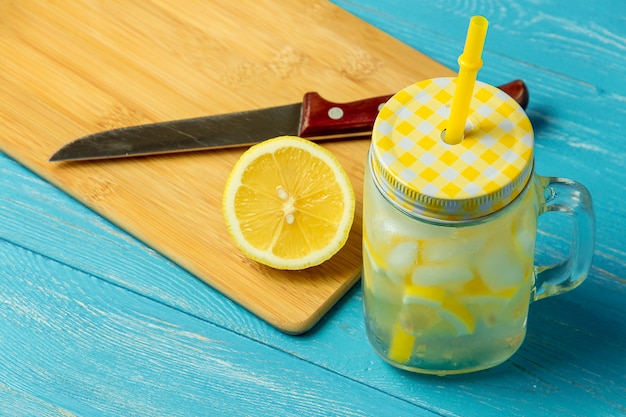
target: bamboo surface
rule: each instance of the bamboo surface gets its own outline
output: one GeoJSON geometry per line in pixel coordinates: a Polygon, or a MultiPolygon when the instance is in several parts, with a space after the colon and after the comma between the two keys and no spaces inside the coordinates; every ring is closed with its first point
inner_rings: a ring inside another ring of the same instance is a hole
{"type": "Polygon", "coordinates": [[[267,322],[286,333],[302,333],[310,329],[360,277],[362,178],[368,140],[345,141],[322,144],[335,154],[350,175],[357,199],[355,221],[345,248],[321,266],[297,272],[277,271],[245,259],[230,241],[221,213],[221,196],[226,178],[243,149],[225,150],[103,161],[52,164],[46,161],[62,144],[84,135],[111,128],[280,105],[300,101],[306,91],[316,91],[329,101],[342,102],[391,93],[419,79],[452,74],[448,69],[326,1],[189,1],[181,8],[179,2],[167,0],[135,1],[38,2],[30,1],[0,3],[0,114],[0,149],[267,322]]]}

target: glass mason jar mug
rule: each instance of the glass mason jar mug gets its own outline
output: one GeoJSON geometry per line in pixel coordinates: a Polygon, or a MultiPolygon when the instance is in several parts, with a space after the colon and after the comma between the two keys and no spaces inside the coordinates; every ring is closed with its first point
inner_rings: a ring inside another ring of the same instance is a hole
{"type": "Polygon", "coordinates": [[[528,118],[516,102],[496,88],[477,82],[464,139],[459,145],[448,145],[441,139],[454,87],[454,78],[439,78],[418,83],[398,92],[382,109],[376,121],[365,173],[363,203],[363,277],[364,307],[367,335],[376,352],[392,365],[412,371],[442,375],[475,371],[492,367],[508,359],[520,347],[526,332],[526,319],[530,302],[576,288],[584,279],[591,264],[594,242],[594,217],[590,195],[584,186],[571,180],[543,177],[533,173],[533,132],[528,118]],[[538,216],[550,210],[574,215],[574,234],[569,256],[560,266],[534,267],[534,250],[538,216]]]}

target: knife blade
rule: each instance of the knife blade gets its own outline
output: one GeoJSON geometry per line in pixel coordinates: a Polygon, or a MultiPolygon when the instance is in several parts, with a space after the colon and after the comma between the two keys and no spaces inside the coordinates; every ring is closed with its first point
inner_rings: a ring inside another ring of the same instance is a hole
{"type": "MultiPolygon", "coordinates": [[[[299,136],[312,140],[363,138],[370,134],[376,117],[381,107],[393,95],[387,95],[341,104],[328,101],[315,92],[309,92],[304,95],[302,103],[298,103],[248,111],[133,126],[98,132],[75,140],[63,146],[50,157],[49,162],[90,160],[129,157],[244,146],[249,146],[269,138],[285,135],[299,136]]],[[[524,81],[516,80],[498,87],[513,98],[525,109],[530,98],[524,81]]]]}

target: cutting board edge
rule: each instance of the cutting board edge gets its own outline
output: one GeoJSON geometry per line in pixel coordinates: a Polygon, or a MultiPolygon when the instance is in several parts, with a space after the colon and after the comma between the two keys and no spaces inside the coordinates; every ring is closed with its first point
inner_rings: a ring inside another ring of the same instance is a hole
{"type": "MultiPolygon", "coordinates": [[[[93,14],[89,25],[76,24],[84,21],[82,13],[94,11],[77,4],[50,19],[34,5],[16,5],[21,20],[14,20],[10,29],[20,37],[1,45],[16,53],[21,39],[30,39],[30,44],[6,67],[21,87],[7,89],[11,105],[8,114],[19,116],[9,128],[11,137],[0,148],[13,159],[84,205],[245,308],[282,331],[301,333],[313,327],[358,280],[360,273],[352,274],[354,267],[347,268],[345,279],[331,289],[315,294],[331,296],[312,305],[310,318],[287,324],[263,312],[263,306],[248,304],[257,301],[234,297],[204,272],[187,267],[162,246],[168,242],[155,243],[150,238],[151,232],[140,233],[124,224],[133,221],[143,222],[145,213],[137,213],[119,205],[105,205],[117,187],[116,181],[130,173],[137,174],[137,170],[127,171],[125,167],[101,170],[81,169],[59,172],[45,162],[53,150],[50,145],[60,146],[59,138],[75,135],[78,126],[91,124],[93,129],[111,128],[110,123],[134,122],[144,116],[154,117],[175,114],[168,111],[174,103],[186,112],[217,110],[197,99],[197,90],[179,82],[180,77],[170,77],[187,68],[184,79],[205,86],[210,79],[194,80],[205,67],[195,68],[193,59],[186,65],[160,67],[163,57],[174,52],[176,58],[193,58],[198,51],[194,36],[200,34],[199,40],[211,39],[212,33],[194,25],[166,33],[169,24],[198,20],[187,11],[176,20],[161,19],[164,15],[150,12],[146,17],[154,20],[144,34],[144,21],[125,10],[112,9],[126,15],[133,32],[150,36],[127,40],[125,28],[119,32],[93,14]],[[76,100],[67,100],[71,95],[56,97],[60,91],[91,93],[76,100]],[[74,39],[79,43],[68,51],[53,42],[74,39]],[[117,85],[141,75],[129,93],[117,85]],[[172,38],[192,49],[167,49],[172,38]],[[49,142],[33,143],[23,141],[25,135],[49,142]],[[36,44],[50,39],[53,47],[40,48],[36,44]],[[147,39],[156,48],[146,48],[140,43],[147,39]],[[111,34],[102,38],[92,38],[92,33],[111,34]],[[22,68],[30,67],[36,76],[29,75],[22,68]],[[169,34],[166,42],[159,38],[161,33],[169,34]],[[92,70],[93,62],[98,63],[97,71],[92,70]],[[155,33],[149,32],[155,27],[160,29],[155,33]],[[169,103],[166,109],[161,108],[164,102],[169,103]]],[[[264,49],[262,54],[229,56],[227,49],[204,51],[222,53],[231,60],[226,75],[246,75],[245,70],[260,68],[276,82],[283,83],[297,94],[305,87],[319,85],[341,87],[331,91],[347,98],[380,93],[386,94],[389,87],[393,90],[399,79],[416,80],[450,72],[439,63],[329,2],[325,18],[304,34],[306,41],[300,45],[312,45],[311,36],[319,27],[321,38],[334,40],[338,32],[343,53],[338,61],[334,48],[326,58],[299,51],[291,37],[278,39],[278,46],[264,49]],[[394,57],[408,53],[414,54],[409,66],[394,57]],[[301,64],[310,69],[308,73],[301,72],[301,64]],[[312,70],[322,65],[322,74],[312,70]],[[336,22],[347,24],[339,30],[336,22]]],[[[306,18],[319,10],[300,0],[299,4],[279,5],[279,9],[293,11],[306,18]]],[[[254,96],[250,100],[253,105],[262,100],[254,96]]],[[[317,52],[322,56],[329,47],[325,46],[317,52]]],[[[257,93],[269,91],[264,86],[257,93]]],[[[154,174],[153,170],[146,170],[146,175],[154,174]]]]}

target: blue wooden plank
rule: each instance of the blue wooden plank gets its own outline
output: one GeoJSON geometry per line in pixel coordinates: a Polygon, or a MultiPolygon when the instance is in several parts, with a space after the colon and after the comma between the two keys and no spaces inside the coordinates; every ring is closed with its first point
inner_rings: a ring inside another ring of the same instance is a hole
{"type": "Polygon", "coordinates": [[[273,348],[259,344],[237,334],[158,303],[143,296],[102,281],[5,242],[0,242],[0,298],[2,331],[0,335],[0,413],[13,414],[83,415],[192,416],[200,415],[231,416],[271,415],[288,416],[360,416],[383,415],[393,410],[394,415],[435,415],[399,399],[273,348]]]}
{"type": "MultiPolygon", "coordinates": [[[[360,290],[354,290],[312,333],[296,338],[287,336],[270,328],[206,287],[196,285],[198,281],[163,260],[159,256],[116,229],[77,203],[66,199],[59,209],[54,206],[64,201],[63,194],[34,177],[29,180],[33,188],[22,185],[12,199],[3,199],[2,231],[7,237],[8,225],[21,224],[11,232],[11,240],[36,245],[39,251],[58,257],[69,263],[75,262],[102,280],[112,280],[118,285],[197,316],[294,355],[389,394],[437,412],[459,412],[464,411],[468,389],[481,403],[480,412],[485,415],[506,410],[512,415],[524,415],[524,409],[535,404],[550,404],[550,407],[536,406],[536,415],[550,415],[556,409],[567,410],[572,395],[581,401],[580,415],[585,415],[584,403],[595,409],[621,410],[620,390],[624,383],[623,369],[626,343],[623,335],[607,333],[594,323],[603,313],[598,308],[598,300],[611,309],[613,320],[604,320],[608,328],[619,329],[626,314],[621,304],[626,289],[611,277],[595,269],[589,283],[570,295],[577,302],[566,304],[564,296],[538,303],[531,309],[529,340],[512,360],[497,369],[467,378],[449,378],[443,386],[440,379],[425,378],[396,371],[380,361],[367,345],[362,324],[360,290]],[[580,346],[590,346],[586,338],[597,343],[593,349],[607,345],[601,356],[586,358],[587,350],[580,351],[580,346]],[[568,354],[556,380],[550,363],[562,353],[568,354]],[[602,379],[592,380],[583,390],[577,381],[581,374],[590,380],[595,375],[603,375],[602,379]],[[539,322],[534,311],[548,311],[539,322]],[[47,202],[37,204],[39,195],[47,195],[47,202]],[[25,207],[31,207],[38,216],[29,216],[25,207]],[[611,399],[610,403],[598,402],[604,397],[611,399]],[[523,398],[518,398],[518,391],[527,393],[523,398]],[[594,321],[580,320],[587,317],[594,317],[594,321]],[[584,340],[574,338],[584,334],[584,340]],[[588,307],[581,310],[579,303],[588,307]],[[508,408],[515,403],[516,410],[508,408]]],[[[1,187],[6,192],[15,181],[7,175],[2,175],[8,182],[1,187]]],[[[28,177],[28,173],[16,164],[7,163],[23,175],[28,177]]],[[[9,174],[13,170],[3,169],[4,174],[9,174]]],[[[28,261],[17,261],[28,266],[28,261]]]]}
{"type": "Polygon", "coordinates": [[[517,0],[476,2],[437,2],[419,1],[331,0],[336,4],[396,37],[453,69],[458,69],[456,60],[462,49],[470,17],[477,14],[484,15],[490,21],[485,48],[485,52],[493,52],[484,57],[485,65],[482,72],[499,65],[502,58],[528,63],[536,68],[549,70],[569,78],[584,80],[604,91],[626,95],[626,69],[623,65],[626,48],[626,21],[625,6],[621,0],[602,0],[591,3],[583,0],[571,0],[566,4],[556,1],[536,1],[531,3],[517,0]]]}

